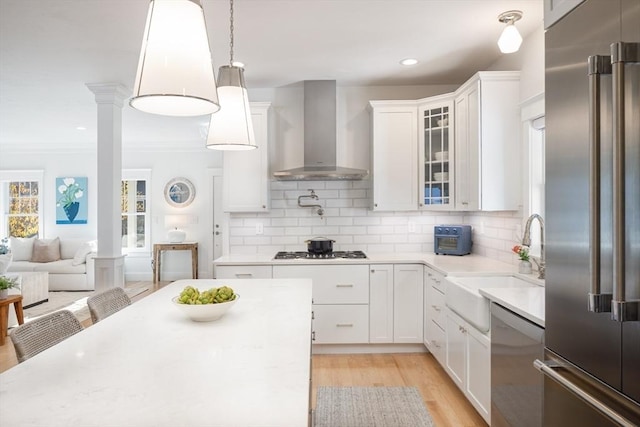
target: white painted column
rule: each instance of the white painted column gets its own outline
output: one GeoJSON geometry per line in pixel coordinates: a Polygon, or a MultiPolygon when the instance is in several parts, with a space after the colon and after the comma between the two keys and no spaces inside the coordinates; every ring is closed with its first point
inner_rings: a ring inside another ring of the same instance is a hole
{"type": "Polygon", "coordinates": [[[97,161],[98,193],[97,218],[98,252],[95,261],[95,291],[102,291],[115,287],[124,287],[124,259],[121,248],[121,208],[120,204],[121,190],[122,150],[122,109],[124,100],[130,96],[130,91],[121,84],[109,83],[86,84],[94,94],[97,105],[97,161]]]}

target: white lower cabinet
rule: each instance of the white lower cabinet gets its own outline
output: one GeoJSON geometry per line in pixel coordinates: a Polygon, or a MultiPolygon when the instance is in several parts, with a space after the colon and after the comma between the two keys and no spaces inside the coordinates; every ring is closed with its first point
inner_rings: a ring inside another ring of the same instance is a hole
{"type": "Polygon", "coordinates": [[[445,366],[445,356],[446,340],[445,329],[446,325],[445,312],[444,279],[444,275],[433,270],[425,266],[424,283],[424,305],[425,309],[424,322],[424,343],[427,348],[441,365],[445,366]]]}
{"type": "Polygon", "coordinates": [[[478,331],[454,312],[447,308],[445,313],[446,319],[446,348],[445,369],[456,384],[464,393],[467,398],[489,425],[490,423],[491,388],[491,342],[489,337],[478,331]]]}
{"type": "Polygon", "coordinates": [[[423,343],[423,315],[424,311],[423,298],[423,266],[420,264],[395,264],[393,272],[393,331],[394,343],[423,343]]]}
{"type": "Polygon", "coordinates": [[[237,266],[214,266],[215,279],[268,279],[272,278],[272,265],[239,265],[237,266]]]}
{"type": "Polygon", "coordinates": [[[314,318],[313,322],[314,334],[314,344],[357,344],[369,342],[369,265],[303,265],[299,266],[283,265],[274,265],[273,270],[273,278],[311,278],[313,282],[312,289],[314,318]]]}
{"type": "Polygon", "coordinates": [[[423,343],[423,266],[419,264],[382,264],[370,266],[370,343],[423,343]]]}
{"type": "Polygon", "coordinates": [[[314,343],[319,344],[360,344],[369,342],[369,330],[368,326],[369,318],[369,310],[368,305],[328,305],[314,304],[313,307],[314,318],[313,322],[314,336],[314,343]]]}
{"type": "Polygon", "coordinates": [[[393,265],[389,264],[370,265],[370,272],[369,276],[370,284],[369,322],[370,326],[369,332],[370,336],[370,343],[392,343],[394,339],[394,278],[394,272],[393,265]]]}

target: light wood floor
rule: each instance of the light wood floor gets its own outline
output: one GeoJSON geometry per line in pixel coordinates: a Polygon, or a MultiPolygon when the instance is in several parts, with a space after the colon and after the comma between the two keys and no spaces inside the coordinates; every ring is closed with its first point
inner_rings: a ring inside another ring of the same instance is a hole
{"type": "MultiPolygon", "coordinates": [[[[312,402],[315,407],[315,395],[318,386],[413,386],[418,388],[437,427],[470,427],[477,426],[486,427],[487,425],[448,376],[430,353],[410,353],[408,354],[381,354],[313,355],[312,364],[313,393],[312,402]]],[[[0,347],[0,373],[18,364],[11,340],[7,339],[4,345],[0,347]]],[[[133,298],[133,302],[145,297],[170,282],[165,282],[155,285],[149,282],[144,282],[152,290],[133,298]]],[[[83,327],[91,327],[91,319],[83,323],[83,327]]],[[[127,286],[142,286],[143,282],[135,282],[127,286]]]]}

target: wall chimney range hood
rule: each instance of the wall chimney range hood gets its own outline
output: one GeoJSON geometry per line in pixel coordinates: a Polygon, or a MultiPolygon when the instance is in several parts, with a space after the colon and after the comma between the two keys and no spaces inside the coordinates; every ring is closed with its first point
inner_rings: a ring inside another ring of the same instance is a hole
{"type": "Polygon", "coordinates": [[[336,81],[332,80],[304,81],[304,166],[275,172],[272,175],[279,180],[361,180],[369,174],[367,170],[342,167],[336,166],[336,146],[337,136],[336,113],[336,81]]]}

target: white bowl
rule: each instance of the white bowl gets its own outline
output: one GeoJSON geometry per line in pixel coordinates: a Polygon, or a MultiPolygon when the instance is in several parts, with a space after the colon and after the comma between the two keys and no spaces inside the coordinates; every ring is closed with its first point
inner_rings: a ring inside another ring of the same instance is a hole
{"type": "Polygon", "coordinates": [[[448,172],[438,172],[434,173],[434,180],[439,181],[447,181],[449,178],[449,176],[448,172]]]}
{"type": "Polygon", "coordinates": [[[434,155],[435,160],[441,161],[442,160],[448,160],[448,151],[443,151],[439,152],[435,152],[434,155]]]}
{"type": "Polygon", "coordinates": [[[444,126],[448,125],[448,118],[446,118],[437,121],[437,126],[444,126]]]}
{"type": "Polygon", "coordinates": [[[240,294],[235,294],[236,298],[231,301],[222,303],[195,305],[177,303],[179,296],[172,298],[173,305],[183,312],[185,315],[193,321],[200,322],[204,322],[217,320],[223,316],[240,298],[240,294]]]}

